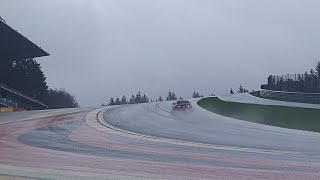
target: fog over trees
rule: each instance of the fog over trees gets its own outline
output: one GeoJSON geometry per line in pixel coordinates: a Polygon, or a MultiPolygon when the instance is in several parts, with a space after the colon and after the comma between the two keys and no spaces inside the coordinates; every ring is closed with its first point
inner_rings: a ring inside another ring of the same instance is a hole
{"type": "Polygon", "coordinates": [[[204,96],[199,94],[201,93],[194,91],[192,95],[193,98],[199,98],[204,96]]]}
{"type": "Polygon", "coordinates": [[[49,89],[45,99],[45,101],[50,108],[55,108],[53,109],[60,108],[74,108],[79,107],[79,105],[74,96],[70,94],[70,93],[63,89],[57,90],[59,89],[49,89]]]}
{"type": "Polygon", "coordinates": [[[53,89],[49,88],[46,81],[46,77],[43,72],[40,64],[35,60],[31,58],[17,61],[0,61],[0,82],[7,86],[16,90],[26,95],[41,101],[48,105],[49,108],[65,108],[80,107],[75,97],[68,92],[64,89],[53,89]]]}
{"type": "MultiPolygon", "coordinates": [[[[133,95],[133,93],[128,101],[125,95],[122,96],[121,100],[117,97],[115,101],[113,97],[111,97],[108,102],[109,103],[103,104],[101,105],[103,106],[107,106],[105,105],[111,106],[115,105],[132,104],[144,103],[153,102],[160,102],[165,100],[160,96],[157,98],[153,99],[149,98],[146,94],[143,93],[143,95],[139,90],[136,95],[133,95]]],[[[168,93],[167,97],[164,99],[167,101],[171,101],[178,100],[176,93],[173,91],[169,90],[168,93]]],[[[202,95],[198,92],[194,91],[191,96],[192,98],[196,98],[205,97],[202,95]]],[[[179,96],[179,99],[183,99],[183,97],[179,96]]]]}
{"type": "Polygon", "coordinates": [[[268,83],[266,87],[263,87],[270,90],[283,91],[295,92],[314,93],[320,93],[320,62],[318,61],[315,67],[315,69],[312,68],[308,71],[310,72],[306,71],[303,73],[294,74],[288,75],[276,76],[270,75],[268,78],[268,83]]]}

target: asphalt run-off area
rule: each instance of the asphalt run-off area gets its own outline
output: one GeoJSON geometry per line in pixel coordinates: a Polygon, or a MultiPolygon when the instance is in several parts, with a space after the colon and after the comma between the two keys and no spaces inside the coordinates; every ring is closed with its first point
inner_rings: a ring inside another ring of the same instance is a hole
{"type": "MultiPolygon", "coordinates": [[[[245,180],[256,179],[320,179],[320,134],[315,132],[284,128],[244,120],[234,117],[208,111],[197,104],[200,99],[192,99],[193,110],[172,112],[172,102],[159,102],[129,105],[92,108],[86,108],[4,113],[0,113],[0,179],[16,179],[241,179],[245,180]]],[[[240,95],[218,97],[225,102],[231,102],[278,106],[288,106],[298,108],[319,109],[320,106],[297,103],[288,103],[272,100],[260,99],[246,94],[240,95]]]]}

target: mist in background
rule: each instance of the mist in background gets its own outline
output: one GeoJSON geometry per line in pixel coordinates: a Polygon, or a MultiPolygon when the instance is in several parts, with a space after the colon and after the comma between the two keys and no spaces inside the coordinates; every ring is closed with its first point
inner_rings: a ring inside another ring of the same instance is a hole
{"type": "Polygon", "coordinates": [[[195,89],[204,95],[229,93],[230,88],[236,89],[241,83],[247,90],[257,89],[265,82],[268,75],[273,74],[301,73],[314,67],[320,58],[320,10],[320,1],[267,0],[263,1],[249,0],[238,1],[184,0],[104,0],[60,0],[50,1],[34,0],[24,1],[14,0],[6,1],[2,0],[0,8],[0,15],[12,27],[49,52],[51,56],[37,59],[47,77],[48,85],[53,88],[64,88],[76,96],[81,106],[89,106],[100,105],[107,102],[110,97],[135,94],[139,90],[154,99],[159,96],[165,97],[170,89],[179,97],[190,97],[195,89]]]}

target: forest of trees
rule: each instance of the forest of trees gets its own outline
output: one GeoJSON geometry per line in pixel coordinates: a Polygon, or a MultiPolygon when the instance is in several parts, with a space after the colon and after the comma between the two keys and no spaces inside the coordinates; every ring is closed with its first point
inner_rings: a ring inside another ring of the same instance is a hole
{"type": "Polygon", "coordinates": [[[291,77],[288,76],[290,75],[278,76],[274,76],[270,75],[268,78],[268,84],[266,88],[266,89],[280,91],[297,92],[316,93],[320,93],[320,62],[318,61],[314,71],[311,67],[311,70],[302,74],[298,73],[298,74],[291,75],[291,77]]]}
{"type": "MultiPolygon", "coordinates": [[[[250,91],[248,90],[241,85],[240,85],[237,91],[238,94],[244,93],[248,93],[250,91]]],[[[235,94],[234,89],[233,91],[232,87],[229,93],[231,94],[235,94]]]]}
{"type": "Polygon", "coordinates": [[[199,94],[201,93],[194,91],[192,94],[192,98],[199,98],[204,96],[199,94]]]}
{"type": "Polygon", "coordinates": [[[39,63],[34,60],[35,59],[30,58],[30,59],[21,60],[17,61],[0,61],[0,82],[6,85],[31,97],[39,100],[43,102],[49,106],[49,108],[55,108],[78,107],[79,105],[76,100],[74,96],[70,95],[66,90],[55,90],[49,89],[46,82],[46,78],[43,72],[39,63]]]}
{"type": "MultiPolygon", "coordinates": [[[[154,100],[153,99],[149,99],[147,95],[145,94],[142,95],[140,91],[137,91],[139,92],[135,95],[131,95],[130,99],[128,101],[126,97],[126,96],[123,95],[121,99],[119,97],[115,98],[112,97],[110,98],[108,103],[106,104],[102,104],[102,106],[107,106],[105,105],[111,106],[115,105],[132,104],[142,103],[155,102],[160,102],[165,100],[160,96],[154,100]]],[[[178,99],[174,91],[169,91],[167,96],[165,99],[166,101],[177,100],[179,100],[178,99]]],[[[198,92],[194,91],[192,94],[192,97],[195,98],[204,97],[198,92]]],[[[181,97],[179,97],[179,99],[184,99],[181,97]]]]}
{"type": "Polygon", "coordinates": [[[172,91],[173,92],[169,91],[168,94],[167,98],[165,99],[168,101],[173,100],[177,100],[177,98],[174,92],[172,91]]]}
{"type": "Polygon", "coordinates": [[[146,94],[143,94],[143,96],[139,90],[138,92],[135,96],[133,95],[132,94],[129,100],[127,100],[126,96],[123,95],[121,99],[120,100],[118,96],[115,100],[112,96],[110,99],[108,104],[109,106],[116,105],[130,104],[145,103],[149,102],[149,99],[146,94]]]}
{"type": "Polygon", "coordinates": [[[74,96],[70,94],[70,93],[63,89],[49,89],[45,101],[50,108],[55,108],[53,109],[60,108],[72,108],[79,107],[79,105],[74,96]]]}
{"type": "Polygon", "coordinates": [[[46,81],[46,78],[41,70],[41,65],[32,59],[25,59],[27,60],[15,61],[7,61],[1,62],[0,69],[0,82],[10,87],[38,100],[45,101],[45,98],[48,88],[46,81]]]}

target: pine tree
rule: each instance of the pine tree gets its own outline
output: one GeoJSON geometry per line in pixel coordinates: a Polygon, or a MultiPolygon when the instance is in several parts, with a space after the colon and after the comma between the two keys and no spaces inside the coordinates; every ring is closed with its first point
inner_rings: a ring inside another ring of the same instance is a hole
{"type": "Polygon", "coordinates": [[[320,77],[320,61],[318,61],[315,69],[316,70],[316,74],[319,79],[320,77]]]}
{"type": "Polygon", "coordinates": [[[109,101],[108,105],[111,106],[115,105],[114,99],[111,97],[109,101]]]}
{"type": "Polygon", "coordinates": [[[149,101],[149,99],[146,95],[145,93],[142,97],[142,98],[141,102],[144,103],[148,103],[149,101]]]}
{"type": "Polygon", "coordinates": [[[192,97],[195,98],[203,97],[204,96],[199,94],[201,93],[195,91],[192,93],[192,97]]]}
{"type": "Polygon", "coordinates": [[[127,100],[125,96],[123,96],[120,102],[120,104],[127,104],[127,100]]]}
{"type": "Polygon", "coordinates": [[[231,87],[230,94],[234,94],[234,92],[232,88],[231,87]]]}
{"type": "Polygon", "coordinates": [[[157,100],[161,102],[162,101],[163,101],[162,97],[160,95],[159,98],[157,100]]]}
{"type": "Polygon", "coordinates": [[[52,108],[56,109],[61,108],[74,108],[79,107],[79,105],[74,96],[70,94],[70,93],[63,89],[49,89],[48,93],[45,100],[50,109],[52,108]]]}
{"type": "Polygon", "coordinates": [[[135,103],[135,99],[134,95],[132,95],[129,101],[129,104],[134,104],[135,103]]]}
{"type": "Polygon", "coordinates": [[[14,62],[12,62],[11,66],[9,69],[9,74],[4,75],[10,80],[7,83],[8,86],[21,92],[22,92],[27,95],[40,100],[44,100],[48,92],[48,87],[46,83],[46,78],[42,72],[40,64],[38,63],[33,59],[25,59],[27,60],[22,60],[14,62]]]}
{"type": "Polygon", "coordinates": [[[195,91],[192,93],[192,97],[194,98],[197,98],[197,95],[195,91]]]}
{"type": "Polygon", "coordinates": [[[312,79],[316,78],[316,74],[314,70],[313,70],[311,67],[310,74],[311,79],[312,79]]]}
{"type": "Polygon", "coordinates": [[[172,94],[170,90],[168,93],[168,95],[166,99],[168,101],[172,100],[172,94]]]}
{"type": "MultiPolygon", "coordinates": [[[[240,93],[246,93],[250,91],[246,89],[245,89],[241,84],[237,92],[240,93]]],[[[231,91],[230,92],[231,94],[231,91]]]]}
{"type": "Polygon", "coordinates": [[[120,105],[120,100],[118,96],[115,101],[115,105],[120,105]]]}
{"type": "Polygon", "coordinates": [[[308,73],[306,72],[308,71],[305,71],[304,76],[304,89],[307,89],[310,83],[310,77],[308,73]]]}
{"type": "Polygon", "coordinates": [[[142,98],[141,93],[139,90],[135,98],[134,102],[137,103],[142,103],[142,98]]]}
{"type": "Polygon", "coordinates": [[[242,86],[241,84],[237,92],[239,93],[243,93],[244,91],[242,86]]]}
{"type": "Polygon", "coordinates": [[[177,100],[177,98],[174,92],[172,92],[171,96],[172,94],[171,99],[172,100],[177,100]]]}

